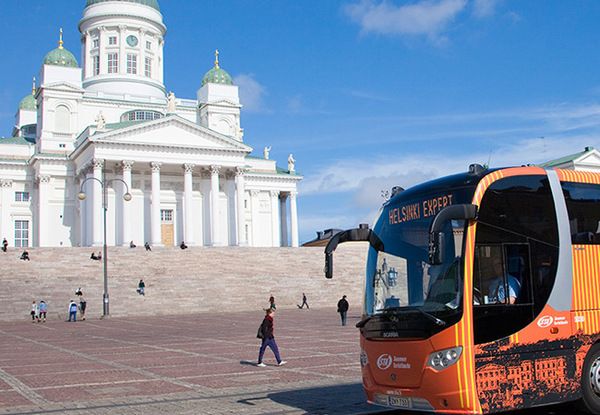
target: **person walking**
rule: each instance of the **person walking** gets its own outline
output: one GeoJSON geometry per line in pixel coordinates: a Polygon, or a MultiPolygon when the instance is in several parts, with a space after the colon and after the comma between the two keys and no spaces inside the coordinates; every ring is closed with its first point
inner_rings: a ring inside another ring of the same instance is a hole
{"type": "Polygon", "coordinates": [[[274,320],[275,308],[270,308],[266,310],[266,314],[256,336],[262,340],[259,352],[257,367],[267,367],[263,362],[264,353],[267,347],[271,348],[272,352],[273,352],[279,367],[287,363],[287,362],[281,359],[278,347],[274,337],[274,320]]]}
{"type": "Polygon", "coordinates": [[[40,318],[44,323],[46,322],[47,310],[47,305],[44,300],[41,300],[39,304],[39,308],[38,321],[40,321],[40,318]]]}
{"type": "Polygon", "coordinates": [[[37,318],[39,322],[39,315],[38,317],[39,310],[38,306],[35,300],[32,302],[30,314],[31,315],[32,323],[36,321],[36,317],[37,318]]]}
{"type": "Polygon", "coordinates": [[[146,251],[150,251],[152,250],[150,244],[147,242],[145,242],[144,246],[146,251]]]}
{"type": "Polygon", "coordinates": [[[347,300],[346,299],[346,295],[343,295],[342,299],[339,300],[337,304],[337,312],[340,313],[341,321],[343,326],[347,325],[346,324],[346,320],[347,312],[349,308],[349,304],[347,300]]]}
{"type": "Polygon", "coordinates": [[[2,250],[3,252],[7,252],[8,242],[6,238],[4,238],[2,242],[2,250]]]}
{"type": "Polygon", "coordinates": [[[76,303],[72,300],[71,300],[69,304],[68,309],[69,317],[68,322],[72,322],[70,321],[76,322],[77,309],[78,307],[76,303]]]}
{"type": "Polygon", "coordinates": [[[139,295],[145,296],[145,284],[143,280],[144,279],[140,279],[140,282],[139,280],[137,291],[139,295]]]}
{"type": "Polygon", "coordinates": [[[273,310],[276,310],[275,300],[273,295],[271,295],[269,299],[269,308],[273,310]]]}
{"type": "Polygon", "coordinates": [[[305,304],[308,310],[309,308],[309,306],[307,302],[307,298],[305,294],[306,293],[302,293],[302,305],[298,305],[297,304],[298,308],[302,309],[305,304]]]}
{"type": "Polygon", "coordinates": [[[79,301],[79,308],[80,312],[81,320],[85,321],[85,315],[87,303],[83,296],[81,294],[79,301]]]}

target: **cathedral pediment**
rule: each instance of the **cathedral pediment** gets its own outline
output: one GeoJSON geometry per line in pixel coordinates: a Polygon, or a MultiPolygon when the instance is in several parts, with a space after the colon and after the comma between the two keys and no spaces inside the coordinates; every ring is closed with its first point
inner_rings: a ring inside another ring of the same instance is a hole
{"type": "Polygon", "coordinates": [[[600,166],[600,154],[597,150],[593,150],[591,151],[586,153],[582,156],[573,162],[577,165],[587,165],[600,166]]]}
{"type": "Polygon", "coordinates": [[[252,148],[232,138],[206,128],[176,115],[170,115],[164,118],[121,127],[117,125],[107,125],[107,129],[112,127],[116,129],[101,131],[97,131],[90,137],[91,141],[114,142],[114,143],[172,147],[183,147],[203,149],[245,152],[251,152],[252,148]]]}
{"type": "Polygon", "coordinates": [[[44,89],[51,90],[60,90],[72,92],[84,92],[84,89],[81,88],[75,85],[65,82],[53,82],[55,83],[50,83],[44,84],[44,89]]]}

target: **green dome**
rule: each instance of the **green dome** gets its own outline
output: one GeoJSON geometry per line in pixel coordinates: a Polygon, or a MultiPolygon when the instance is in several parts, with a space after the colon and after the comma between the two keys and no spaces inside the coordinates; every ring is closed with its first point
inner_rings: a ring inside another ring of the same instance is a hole
{"type": "Polygon", "coordinates": [[[233,85],[232,79],[230,75],[224,70],[218,67],[215,67],[208,71],[203,77],[201,85],[203,86],[207,83],[215,83],[220,84],[233,85]]]}
{"type": "Polygon", "coordinates": [[[219,52],[217,49],[215,52],[215,58],[214,67],[205,74],[200,85],[203,86],[207,83],[214,83],[219,84],[234,85],[231,76],[224,70],[219,66],[219,59],[218,61],[219,52]]]}
{"type": "Polygon", "coordinates": [[[72,53],[60,45],[59,47],[51,51],[45,56],[44,60],[44,64],[48,65],[52,65],[77,68],[78,64],[76,59],[72,53]]]}
{"type": "Polygon", "coordinates": [[[26,110],[35,111],[37,106],[36,101],[33,95],[29,94],[20,101],[19,105],[19,109],[22,110],[26,110]]]}
{"type": "Polygon", "coordinates": [[[155,9],[160,12],[159,3],[158,5],[158,0],[86,0],[86,7],[96,4],[105,2],[110,1],[121,1],[133,3],[137,3],[143,5],[148,6],[155,9]]]}

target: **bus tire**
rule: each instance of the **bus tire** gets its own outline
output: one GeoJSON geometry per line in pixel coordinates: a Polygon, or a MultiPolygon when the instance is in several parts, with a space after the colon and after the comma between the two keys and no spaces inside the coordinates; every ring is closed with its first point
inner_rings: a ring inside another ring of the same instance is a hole
{"type": "Polygon", "coordinates": [[[600,415],[600,344],[596,343],[589,351],[586,357],[582,371],[581,384],[582,397],[580,403],[581,408],[592,414],[600,415]]]}

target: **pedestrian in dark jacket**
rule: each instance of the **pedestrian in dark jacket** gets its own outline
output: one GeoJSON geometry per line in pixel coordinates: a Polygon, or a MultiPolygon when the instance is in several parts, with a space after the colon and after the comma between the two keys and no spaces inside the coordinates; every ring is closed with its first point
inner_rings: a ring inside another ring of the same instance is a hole
{"type": "Polygon", "coordinates": [[[297,304],[298,308],[302,309],[306,304],[307,309],[309,309],[309,305],[307,301],[307,297],[306,297],[305,293],[302,293],[302,304],[300,305],[298,305],[297,304]]]}
{"type": "Polygon", "coordinates": [[[280,366],[286,364],[287,362],[281,359],[276,341],[274,337],[274,321],[273,319],[275,311],[272,307],[266,310],[266,314],[262,323],[259,329],[257,337],[261,338],[262,342],[260,347],[257,366],[262,367],[267,367],[263,362],[264,353],[267,347],[270,347],[274,354],[278,365],[280,366]]]}
{"type": "Polygon", "coordinates": [[[145,284],[143,280],[144,279],[140,279],[139,284],[138,282],[138,287],[136,291],[137,291],[139,295],[145,296],[145,284]]]}
{"type": "Polygon", "coordinates": [[[5,237],[2,242],[2,250],[3,252],[7,252],[8,241],[7,241],[5,237]]]}
{"type": "Polygon", "coordinates": [[[343,326],[347,325],[346,324],[346,320],[347,312],[349,308],[349,304],[347,300],[346,299],[346,295],[343,295],[342,299],[339,300],[337,304],[337,312],[340,313],[341,321],[343,326]]]}

